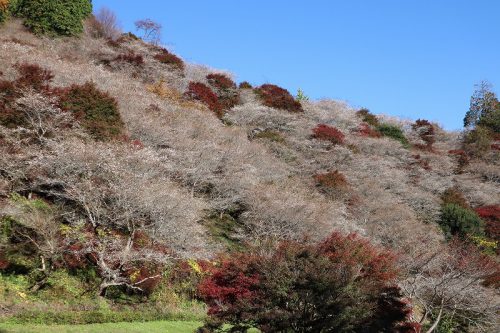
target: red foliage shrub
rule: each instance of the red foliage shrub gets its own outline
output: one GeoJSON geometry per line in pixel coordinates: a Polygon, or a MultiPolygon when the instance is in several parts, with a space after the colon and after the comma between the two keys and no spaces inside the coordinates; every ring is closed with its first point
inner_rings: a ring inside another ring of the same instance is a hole
{"type": "Polygon", "coordinates": [[[487,236],[500,243],[500,205],[493,205],[489,206],[485,206],[481,207],[475,209],[476,213],[486,222],[485,229],[487,236]]]}
{"type": "Polygon", "coordinates": [[[209,306],[208,314],[211,315],[227,317],[240,317],[244,314],[240,307],[245,307],[245,303],[255,303],[259,297],[261,297],[259,288],[260,274],[256,260],[251,255],[245,254],[236,254],[230,258],[223,259],[220,263],[218,269],[214,271],[210,277],[202,281],[199,286],[199,293],[209,306]]]}
{"type": "Polygon", "coordinates": [[[89,262],[86,258],[84,254],[84,250],[85,246],[82,242],[77,242],[68,245],[65,249],[63,256],[63,262],[64,266],[70,269],[80,269],[86,267],[89,262]]]}
{"type": "Polygon", "coordinates": [[[275,85],[269,84],[265,84],[255,89],[257,94],[261,99],[264,105],[274,108],[287,110],[291,112],[303,112],[302,106],[287,90],[275,85]]]}
{"type": "Polygon", "coordinates": [[[360,124],[357,130],[357,133],[360,135],[366,137],[379,138],[383,135],[380,132],[372,128],[369,124],[365,123],[361,123],[363,124],[360,124]]]}
{"type": "Polygon", "coordinates": [[[141,289],[143,294],[150,295],[154,291],[161,281],[161,274],[162,268],[157,265],[153,264],[143,265],[139,267],[129,270],[129,277],[132,283],[137,287],[141,289]]]}
{"type": "Polygon", "coordinates": [[[54,76],[50,71],[42,68],[35,64],[22,63],[14,66],[17,70],[19,75],[15,81],[0,80],[0,124],[9,128],[14,128],[26,125],[26,120],[24,116],[15,111],[12,104],[16,99],[22,95],[22,90],[27,88],[35,90],[42,93],[49,93],[51,89],[49,85],[54,76]]]}
{"type": "Polygon", "coordinates": [[[171,65],[182,71],[183,71],[185,66],[183,60],[179,58],[179,57],[171,53],[167,50],[166,49],[162,49],[159,53],[154,56],[154,60],[155,59],[161,63],[171,65]]]}
{"type": "Polygon", "coordinates": [[[10,264],[6,258],[1,254],[0,255],[0,270],[4,270],[8,268],[10,265],[10,264]]]}
{"type": "Polygon", "coordinates": [[[207,105],[210,110],[214,112],[220,117],[222,116],[223,109],[216,94],[207,86],[205,84],[198,82],[190,82],[187,90],[184,95],[191,99],[200,101],[206,105],[207,105]]]}
{"type": "Polygon", "coordinates": [[[345,136],[341,131],[334,127],[324,124],[318,124],[313,130],[313,137],[317,139],[322,140],[329,141],[334,144],[340,144],[344,143],[345,136]]]}
{"type": "Polygon", "coordinates": [[[494,150],[500,150],[500,144],[496,143],[492,143],[494,144],[491,144],[491,149],[494,150]]]}
{"type": "Polygon", "coordinates": [[[484,280],[484,284],[496,288],[500,288],[500,265],[494,258],[480,251],[476,245],[468,241],[464,241],[458,237],[454,237],[449,243],[449,250],[450,254],[448,258],[447,265],[448,265],[458,272],[460,272],[464,275],[472,274],[478,280],[484,280]]]}
{"type": "Polygon", "coordinates": [[[244,81],[240,83],[239,86],[240,89],[251,89],[253,88],[251,84],[249,82],[245,81],[244,81]]]}
{"type": "Polygon", "coordinates": [[[214,90],[218,98],[219,103],[223,110],[228,110],[240,103],[239,93],[236,88],[236,84],[229,78],[225,75],[221,74],[210,74],[206,76],[206,77],[210,85],[214,90]]]}
{"type": "Polygon", "coordinates": [[[313,177],[316,182],[318,186],[328,189],[345,189],[349,186],[347,181],[344,175],[337,170],[322,174],[317,174],[313,177]]]}
{"type": "Polygon", "coordinates": [[[144,64],[144,60],[142,55],[133,53],[134,52],[128,52],[130,53],[122,54],[118,55],[113,61],[126,62],[136,66],[140,66],[144,64]]]}
{"type": "Polygon", "coordinates": [[[208,74],[206,77],[209,83],[209,84],[218,89],[226,90],[227,89],[233,89],[237,88],[235,82],[225,75],[224,74],[212,73],[213,74],[208,74]]]}
{"type": "Polygon", "coordinates": [[[73,85],[67,88],[56,91],[60,98],[60,105],[61,109],[72,112],[75,117],[82,125],[96,140],[105,141],[120,138],[125,131],[125,127],[118,110],[118,104],[116,100],[107,93],[99,90],[93,82],[88,82],[83,85],[73,85]]]}
{"type": "Polygon", "coordinates": [[[18,87],[25,88],[27,87],[32,88],[38,91],[47,90],[50,82],[54,77],[51,71],[41,68],[39,65],[35,64],[21,63],[23,64],[17,64],[16,67],[20,75],[14,84],[18,87]]]}
{"type": "Polygon", "coordinates": [[[208,312],[213,322],[219,327],[226,322],[234,325],[235,329],[243,329],[252,326],[259,328],[262,332],[313,332],[362,331],[377,332],[383,329],[393,332],[403,332],[412,309],[402,297],[401,292],[394,282],[398,272],[394,264],[395,256],[390,252],[376,248],[364,240],[353,234],[346,236],[335,233],[320,244],[304,244],[290,241],[282,242],[275,251],[254,249],[253,252],[236,254],[229,258],[224,256],[213,273],[202,281],[199,288],[200,295],[209,307],[208,312]]]}

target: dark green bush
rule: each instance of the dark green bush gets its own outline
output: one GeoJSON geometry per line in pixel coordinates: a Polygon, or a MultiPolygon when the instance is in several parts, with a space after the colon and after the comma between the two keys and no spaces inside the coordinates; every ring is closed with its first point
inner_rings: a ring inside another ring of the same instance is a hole
{"type": "Polygon", "coordinates": [[[72,36],[80,34],[83,30],[83,20],[89,16],[92,12],[92,6],[91,1],[87,0],[21,0],[17,14],[25,19],[25,25],[29,28],[36,34],[60,35],[65,36],[72,36]]]}
{"type": "Polygon", "coordinates": [[[484,223],[478,215],[473,211],[456,204],[450,203],[442,206],[440,220],[440,225],[447,237],[450,237],[454,235],[462,236],[469,235],[484,235],[484,223]]]}
{"type": "Polygon", "coordinates": [[[409,143],[407,139],[400,128],[394,125],[386,124],[379,124],[381,125],[377,126],[377,130],[384,136],[392,138],[402,143],[404,147],[408,147],[409,143]]]}
{"type": "Polygon", "coordinates": [[[98,141],[105,141],[118,138],[124,133],[124,124],[119,114],[117,101],[108,94],[97,89],[93,82],[88,82],[83,85],[73,85],[66,89],[60,92],[60,105],[62,109],[72,112],[77,120],[79,120],[83,127],[98,141]]]}

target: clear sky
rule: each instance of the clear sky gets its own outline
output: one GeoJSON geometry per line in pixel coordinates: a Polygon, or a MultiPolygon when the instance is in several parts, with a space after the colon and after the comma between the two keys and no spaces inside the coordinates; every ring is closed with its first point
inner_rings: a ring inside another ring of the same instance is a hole
{"type": "Polygon", "coordinates": [[[345,100],[355,107],[366,107],[375,113],[383,113],[412,119],[423,118],[439,122],[447,129],[460,129],[475,83],[486,79],[500,92],[500,0],[295,0],[133,0],[93,0],[95,10],[105,6],[115,11],[125,31],[134,31],[133,21],[143,18],[150,18],[163,24],[163,44],[187,61],[232,71],[238,81],[247,80],[253,84],[274,83],[286,88],[295,94],[299,87],[312,99],[327,98],[345,100]]]}

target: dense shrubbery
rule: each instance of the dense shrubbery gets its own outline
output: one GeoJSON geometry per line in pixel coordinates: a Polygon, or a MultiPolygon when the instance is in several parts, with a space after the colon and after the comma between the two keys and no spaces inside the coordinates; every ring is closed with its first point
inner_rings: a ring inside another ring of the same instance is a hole
{"type": "Polygon", "coordinates": [[[465,133],[463,140],[463,149],[469,156],[479,158],[486,154],[491,148],[492,137],[492,133],[490,129],[481,126],[477,126],[476,128],[465,133]]]}
{"type": "Polygon", "coordinates": [[[364,108],[356,112],[357,115],[366,123],[372,126],[376,126],[375,127],[379,125],[379,121],[377,117],[371,113],[368,109],[364,108]]]}
{"type": "Polygon", "coordinates": [[[63,35],[70,36],[80,34],[83,30],[83,20],[92,13],[92,5],[90,0],[69,0],[65,1],[55,0],[21,0],[17,14],[25,18],[25,25],[31,29],[35,34],[63,35]]]}
{"type": "Polygon", "coordinates": [[[124,134],[124,124],[119,114],[117,101],[107,93],[100,91],[91,81],[83,85],[73,85],[68,88],[59,91],[61,108],[71,112],[87,131],[97,140],[104,141],[118,138],[124,134]]]}
{"type": "Polygon", "coordinates": [[[394,281],[398,273],[394,264],[394,255],[388,252],[379,250],[355,235],[345,236],[335,233],[318,245],[309,245],[293,242],[284,242],[274,251],[255,251],[255,253],[242,253],[223,258],[218,266],[201,284],[199,289],[201,298],[208,304],[210,320],[205,327],[219,330],[225,322],[234,325],[233,331],[244,332],[250,327],[257,327],[263,332],[378,332],[382,331],[405,332],[412,324],[407,323],[411,310],[394,281]]]}
{"type": "Polygon", "coordinates": [[[209,84],[215,92],[218,98],[219,103],[224,110],[228,110],[240,103],[239,93],[236,85],[234,81],[225,75],[217,73],[207,74],[206,78],[209,84]]]}
{"type": "Polygon", "coordinates": [[[216,88],[224,90],[229,89],[233,89],[237,88],[235,82],[225,75],[217,73],[207,74],[206,78],[209,84],[215,87],[216,88]]]}
{"type": "Polygon", "coordinates": [[[183,60],[181,59],[177,56],[171,53],[167,50],[166,49],[162,49],[159,53],[154,56],[155,59],[161,63],[171,65],[182,71],[183,71],[185,66],[183,60]]]}
{"type": "Polygon", "coordinates": [[[363,123],[359,125],[356,131],[359,135],[367,137],[378,138],[379,138],[383,135],[381,133],[374,129],[368,124],[367,123],[363,123]]]}
{"type": "Polygon", "coordinates": [[[442,206],[440,220],[439,222],[445,234],[449,237],[457,235],[462,237],[468,235],[484,235],[484,223],[478,215],[473,210],[465,208],[455,203],[449,203],[442,206]]]}
{"type": "Polygon", "coordinates": [[[345,137],[345,135],[338,129],[334,127],[324,124],[318,124],[313,130],[313,137],[319,140],[322,140],[329,141],[334,144],[340,144],[344,143],[345,137]]]}
{"type": "Polygon", "coordinates": [[[275,85],[269,84],[265,84],[255,89],[256,93],[261,99],[264,105],[275,108],[287,110],[291,112],[303,112],[302,106],[287,90],[275,85]]]}
{"type": "Polygon", "coordinates": [[[404,147],[408,147],[409,144],[407,139],[404,135],[402,131],[398,126],[387,124],[379,124],[381,125],[377,126],[377,130],[384,136],[392,138],[402,143],[404,147]]]}
{"type": "Polygon", "coordinates": [[[208,86],[202,83],[198,82],[190,82],[187,90],[184,95],[188,98],[200,101],[206,105],[207,105],[209,109],[217,114],[217,116],[221,117],[223,112],[222,106],[219,102],[218,97],[208,86]]]}

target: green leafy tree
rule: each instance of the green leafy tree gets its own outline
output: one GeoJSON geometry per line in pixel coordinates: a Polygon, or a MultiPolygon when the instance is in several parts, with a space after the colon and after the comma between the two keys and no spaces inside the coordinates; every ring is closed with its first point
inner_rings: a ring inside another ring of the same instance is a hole
{"type": "Polygon", "coordinates": [[[25,25],[29,28],[36,34],[60,35],[67,36],[79,35],[83,30],[83,20],[89,16],[92,12],[92,3],[88,0],[21,0],[17,14],[25,19],[25,25]]]}
{"type": "Polygon", "coordinates": [[[471,128],[477,126],[482,126],[498,133],[500,132],[500,103],[496,95],[492,90],[492,85],[485,81],[483,81],[476,85],[476,89],[471,97],[469,110],[467,112],[464,119],[464,127],[471,128]]]}

